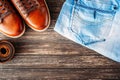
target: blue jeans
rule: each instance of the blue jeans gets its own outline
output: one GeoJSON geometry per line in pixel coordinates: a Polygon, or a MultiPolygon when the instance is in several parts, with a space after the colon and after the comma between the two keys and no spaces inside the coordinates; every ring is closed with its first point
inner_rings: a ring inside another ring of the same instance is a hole
{"type": "Polygon", "coordinates": [[[56,31],[60,34],[76,42],[77,43],[82,45],[99,53],[103,55],[116,61],[120,62],[120,19],[120,0],[66,0],[64,4],[58,19],[54,29],[56,31]]]}

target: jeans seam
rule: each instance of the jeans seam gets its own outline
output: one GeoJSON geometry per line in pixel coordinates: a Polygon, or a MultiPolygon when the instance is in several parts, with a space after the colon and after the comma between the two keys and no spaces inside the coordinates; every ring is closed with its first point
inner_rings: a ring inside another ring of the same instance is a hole
{"type": "Polygon", "coordinates": [[[72,28],[73,24],[73,19],[75,18],[73,18],[75,15],[75,9],[77,8],[75,8],[77,4],[78,0],[74,0],[74,7],[73,5],[72,13],[70,19],[70,26],[69,30],[74,34],[75,34],[77,38],[81,41],[82,41],[83,45],[84,43],[79,35],[75,32],[74,32],[72,28]]]}

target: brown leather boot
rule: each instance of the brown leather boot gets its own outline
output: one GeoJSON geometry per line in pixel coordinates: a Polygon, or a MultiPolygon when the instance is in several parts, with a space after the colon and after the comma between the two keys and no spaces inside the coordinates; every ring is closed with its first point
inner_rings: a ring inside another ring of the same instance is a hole
{"type": "Polygon", "coordinates": [[[17,15],[9,3],[8,0],[0,0],[0,32],[9,37],[13,38],[17,38],[21,36],[25,31],[25,26],[24,26],[22,21],[18,15],[17,15]]]}
{"type": "Polygon", "coordinates": [[[28,26],[32,28],[32,29],[36,31],[40,31],[40,32],[45,30],[49,27],[50,23],[50,14],[45,0],[11,0],[11,1],[22,17],[25,21],[28,26]]]}

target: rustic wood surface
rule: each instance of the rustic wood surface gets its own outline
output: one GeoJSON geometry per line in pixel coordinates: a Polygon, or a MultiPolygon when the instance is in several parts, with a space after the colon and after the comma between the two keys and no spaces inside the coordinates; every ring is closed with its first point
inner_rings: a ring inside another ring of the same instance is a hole
{"type": "Polygon", "coordinates": [[[48,30],[42,33],[36,32],[32,30],[28,27],[26,27],[27,29],[25,33],[21,38],[15,39],[7,38],[1,34],[0,33],[1,39],[5,39],[9,40],[14,44],[16,49],[16,53],[14,59],[11,61],[4,64],[0,64],[0,80],[46,80],[46,79],[49,80],[120,80],[120,63],[115,62],[95,52],[73,42],[63,37],[57,33],[53,30],[56,21],[62,6],[65,0],[46,0],[50,10],[51,16],[51,24],[48,30]]]}

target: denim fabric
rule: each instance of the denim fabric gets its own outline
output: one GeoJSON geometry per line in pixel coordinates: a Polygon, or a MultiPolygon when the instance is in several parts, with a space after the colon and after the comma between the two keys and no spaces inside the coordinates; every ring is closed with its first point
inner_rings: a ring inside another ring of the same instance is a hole
{"type": "Polygon", "coordinates": [[[82,45],[99,53],[103,55],[116,61],[120,62],[120,19],[120,0],[66,0],[63,6],[60,14],[54,29],[56,31],[60,34],[82,45]]]}

